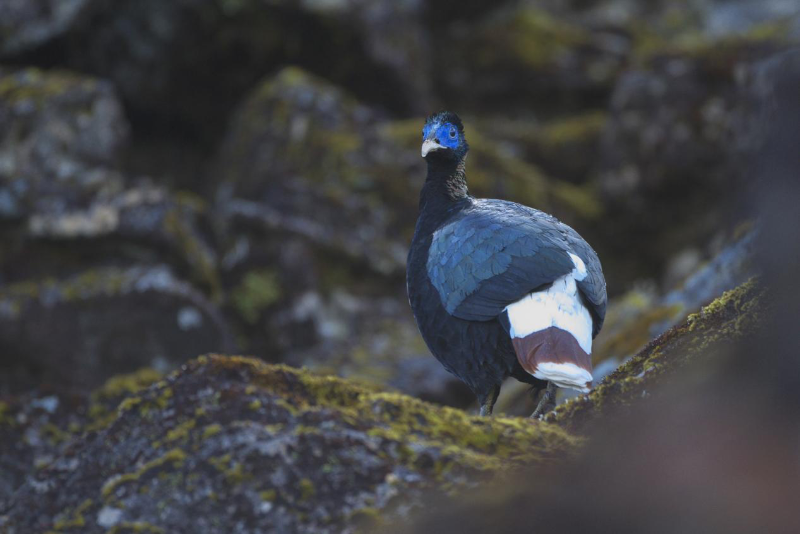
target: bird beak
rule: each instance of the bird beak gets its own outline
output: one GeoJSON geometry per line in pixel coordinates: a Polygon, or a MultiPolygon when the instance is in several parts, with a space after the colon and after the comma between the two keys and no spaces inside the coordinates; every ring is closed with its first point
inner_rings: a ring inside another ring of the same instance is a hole
{"type": "Polygon", "coordinates": [[[431,139],[425,139],[422,145],[421,152],[422,157],[425,158],[429,152],[439,150],[445,148],[443,146],[431,139]]]}

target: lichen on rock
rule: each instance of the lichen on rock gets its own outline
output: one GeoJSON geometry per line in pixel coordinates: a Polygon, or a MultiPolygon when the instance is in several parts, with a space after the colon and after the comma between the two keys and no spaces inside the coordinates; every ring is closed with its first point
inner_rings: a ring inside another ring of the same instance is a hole
{"type": "Polygon", "coordinates": [[[115,167],[128,143],[129,127],[124,117],[122,108],[111,85],[107,82],[62,71],[46,71],[34,68],[12,70],[5,67],[0,70],[0,119],[3,123],[0,136],[0,222],[23,219],[32,214],[41,213],[56,214],[87,205],[95,196],[119,193],[123,184],[121,175],[115,167]]]}
{"type": "Polygon", "coordinates": [[[75,442],[61,457],[35,474],[13,497],[4,527],[12,534],[64,527],[63,532],[104,532],[109,528],[143,522],[165,531],[192,529],[207,532],[253,532],[274,529],[299,532],[349,532],[364,520],[390,520],[407,507],[418,505],[425,489],[456,491],[516,465],[556,460],[572,453],[580,442],[556,426],[524,419],[479,418],[454,409],[437,407],[412,398],[352,384],[347,381],[240,357],[206,356],[188,363],[181,371],[127,397],[107,426],[75,442]],[[190,512],[201,505],[204,514],[190,512]]]}

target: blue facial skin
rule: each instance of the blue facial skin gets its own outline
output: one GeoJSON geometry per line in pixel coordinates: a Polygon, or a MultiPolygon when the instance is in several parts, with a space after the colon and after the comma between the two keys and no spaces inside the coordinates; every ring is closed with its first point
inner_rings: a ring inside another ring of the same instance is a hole
{"type": "Polygon", "coordinates": [[[463,136],[456,126],[448,122],[435,122],[426,123],[423,129],[423,141],[427,139],[434,140],[444,147],[450,149],[458,157],[463,157],[466,153],[466,146],[464,142],[463,136]]]}

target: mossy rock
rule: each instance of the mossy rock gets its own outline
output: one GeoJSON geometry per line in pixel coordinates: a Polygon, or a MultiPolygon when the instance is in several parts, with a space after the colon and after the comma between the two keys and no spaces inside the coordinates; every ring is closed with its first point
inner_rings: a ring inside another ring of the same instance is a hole
{"type": "Polygon", "coordinates": [[[707,243],[720,232],[720,221],[729,221],[739,208],[737,192],[753,179],[748,173],[748,146],[758,146],[763,128],[761,119],[750,112],[747,82],[760,62],[784,46],[780,41],[765,39],[750,40],[742,37],[732,42],[717,39],[679,52],[665,51],[648,56],[632,69],[620,76],[610,102],[608,117],[601,139],[594,176],[599,196],[608,213],[615,214],[596,229],[610,256],[621,257],[635,249],[637,255],[614,271],[635,271],[659,278],[667,262],[690,243],[707,243]],[[623,234],[627,236],[624,241],[614,237],[623,234]]]}
{"type": "Polygon", "coordinates": [[[260,83],[240,106],[227,133],[216,165],[220,179],[219,211],[236,223],[232,231],[259,226],[283,239],[298,238],[312,242],[317,249],[348,255],[360,262],[367,262],[378,272],[401,272],[404,266],[406,248],[397,244],[406,240],[415,203],[404,170],[387,164],[392,148],[379,134],[377,112],[361,105],[347,92],[298,68],[289,67],[260,83]]]}
{"type": "Polygon", "coordinates": [[[434,34],[436,53],[435,72],[450,101],[463,108],[500,111],[509,114],[518,114],[520,110],[540,112],[545,117],[552,117],[559,112],[573,112],[604,100],[623,66],[625,56],[604,46],[601,33],[571,21],[569,17],[556,15],[530,2],[522,2],[496,12],[470,27],[455,24],[434,34]]]}
{"type": "Polygon", "coordinates": [[[0,361],[2,370],[1,390],[22,391],[27,385],[46,384],[79,387],[95,387],[115,373],[131,371],[144,366],[175,366],[210,346],[225,350],[233,345],[229,328],[217,308],[200,292],[187,282],[178,278],[168,266],[106,267],[85,270],[71,276],[25,280],[0,289],[0,343],[4,348],[0,361]]]}
{"type": "Polygon", "coordinates": [[[0,71],[0,112],[4,126],[0,136],[0,198],[0,222],[8,248],[0,257],[0,276],[9,281],[86,269],[88,264],[124,257],[139,262],[146,255],[175,265],[216,298],[220,297],[216,255],[206,232],[201,231],[206,206],[198,198],[184,192],[172,193],[141,180],[135,186],[127,185],[124,173],[120,170],[128,145],[130,128],[113,88],[108,82],[64,71],[29,68],[12,70],[3,67],[0,71]]]}
{"type": "Polygon", "coordinates": [[[456,410],[434,406],[402,395],[359,386],[345,380],[313,375],[304,371],[239,357],[208,356],[191,361],[178,372],[125,400],[106,427],[78,441],[48,467],[41,469],[14,496],[3,525],[10,534],[51,530],[92,533],[139,523],[164,531],[245,532],[278,530],[298,532],[348,532],[366,520],[379,522],[396,520],[408,506],[420,505],[425,490],[454,492],[516,466],[555,461],[573,453],[580,442],[554,425],[522,419],[480,418],[456,410]]]}
{"type": "Polygon", "coordinates": [[[0,158],[5,162],[0,169],[0,221],[23,219],[32,213],[55,214],[86,207],[97,195],[113,194],[121,190],[123,183],[121,175],[115,168],[128,144],[129,127],[112,86],[106,82],[64,71],[47,71],[34,68],[16,69],[1,68],[0,73],[0,114],[3,118],[3,129],[0,133],[0,158]]]}
{"type": "Polygon", "coordinates": [[[755,278],[734,289],[726,292],[696,314],[690,315],[686,321],[652,340],[644,349],[606,378],[589,393],[576,398],[559,407],[546,417],[547,421],[572,430],[587,429],[591,423],[599,421],[621,411],[625,411],[644,397],[658,391],[657,387],[687,373],[690,366],[693,373],[702,373],[704,369],[714,368],[708,360],[722,353],[746,335],[754,333],[761,324],[767,302],[764,289],[755,278]]]}

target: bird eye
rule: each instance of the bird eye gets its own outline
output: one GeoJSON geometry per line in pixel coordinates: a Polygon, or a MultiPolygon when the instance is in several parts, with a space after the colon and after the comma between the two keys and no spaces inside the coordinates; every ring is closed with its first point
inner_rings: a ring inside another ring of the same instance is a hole
{"type": "Polygon", "coordinates": [[[456,136],[456,132],[455,128],[451,128],[449,132],[449,136],[454,139],[456,136]]]}

